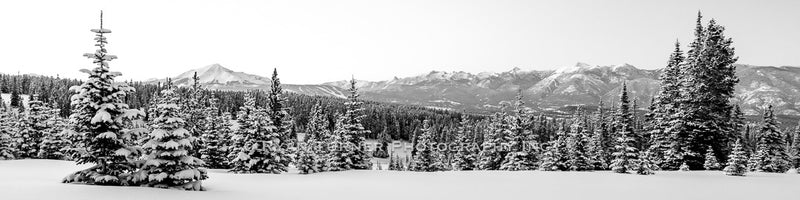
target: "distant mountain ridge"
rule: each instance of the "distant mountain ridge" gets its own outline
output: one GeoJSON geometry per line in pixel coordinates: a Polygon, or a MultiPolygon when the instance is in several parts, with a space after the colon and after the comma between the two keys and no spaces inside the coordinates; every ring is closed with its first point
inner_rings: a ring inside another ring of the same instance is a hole
{"type": "MultiPolygon", "coordinates": [[[[639,108],[646,108],[659,87],[658,79],[661,69],[641,69],[628,64],[599,66],[581,63],[553,70],[528,71],[517,68],[508,71],[495,73],[481,73],[432,71],[425,74],[382,81],[358,81],[357,85],[362,93],[362,97],[369,100],[425,106],[434,108],[475,111],[488,111],[497,110],[502,101],[512,100],[520,89],[524,93],[527,105],[540,110],[557,110],[566,106],[585,105],[596,105],[602,100],[607,106],[616,103],[622,83],[626,82],[632,95],[638,102],[639,108]]],[[[762,106],[769,104],[776,106],[779,114],[790,115],[800,115],[800,67],[783,66],[779,67],[745,65],[737,64],[737,72],[740,82],[737,86],[735,102],[741,104],[746,113],[752,115],[758,114],[762,106]]],[[[269,85],[269,78],[230,70],[217,64],[185,72],[174,78],[174,82],[179,85],[189,85],[194,71],[198,72],[201,83],[212,89],[231,90],[266,89],[269,85]]],[[[338,81],[314,85],[300,85],[284,84],[284,88],[289,91],[303,94],[345,97],[349,81],[338,81]]]]}
{"type": "MultiPolygon", "coordinates": [[[[271,83],[269,78],[242,72],[237,72],[224,67],[219,64],[213,64],[203,67],[187,71],[177,76],[172,78],[173,84],[180,86],[188,86],[194,83],[192,79],[196,71],[200,82],[205,87],[214,90],[228,90],[239,91],[261,89],[268,89],[271,83]]],[[[345,91],[338,87],[326,85],[308,85],[282,84],[283,89],[290,92],[312,95],[318,95],[340,97],[345,98],[345,91]]],[[[150,80],[151,83],[164,81],[164,79],[158,79],[156,80],[150,80]]]]}

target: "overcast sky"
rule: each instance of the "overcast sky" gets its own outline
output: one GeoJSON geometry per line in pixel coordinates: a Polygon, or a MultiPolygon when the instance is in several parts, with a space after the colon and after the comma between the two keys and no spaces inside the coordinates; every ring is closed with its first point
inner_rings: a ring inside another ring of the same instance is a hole
{"type": "Polygon", "coordinates": [[[627,63],[647,69],[663,67],[676,39],[687,42],[691,39],[696,13],[701,9],[707,20],[713,18],[726,27],[726,34],[733,38],[739,63],[759,65],[800,65],[800,0],[720,1],[698,1],[588,0],[584,1],[426,0],[374,0],[208,1],[200,0],[178,1],[108,1],[19,0],[0,2],[0,73],[31,73],[76,78],[85,77],[77,70],[92,66],[81,54],[93,51],[93,34],[88,30],[98,26],[99,10],[104,10],[106,27],[111,29],[109,51],[120,58],[111,63],[112,70],[123,72],[123,79],[141,80],[176,75],[190,69],[218,63],[233,70],[268,76],[272,68],[277,67],[284,83],[317,83],[346,79],[352,74],[358,79],[379,80],[422,74],[432,70],[479,72],[486,71],[506,71],[514,67],[530,70],[553,69],[582,62],[598,65],[606,65],[627,63]]]}

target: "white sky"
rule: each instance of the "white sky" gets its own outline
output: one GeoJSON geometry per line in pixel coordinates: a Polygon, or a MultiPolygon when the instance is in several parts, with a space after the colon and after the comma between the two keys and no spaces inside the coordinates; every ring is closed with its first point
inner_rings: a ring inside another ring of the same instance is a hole
{"type": "Polygon", "coordinates": [[[380,80],[421,74],[433,70],[480,72],[485,71],[505,71],[517,66],[526,70],[554,69],[580,62],[603,65],[629,63],[642,68],[658,68],[664,65],[676,38],[687,43],[691,38],[696,12],[702,10],[707,19],[714,18],[727,27],[726,33],[733,38],[740,63],[759,65],[800,65],[800,0],[735,1],[731,0],[707,1],[676,0],[670,1],[620,0],[548,1],[474,0],[403,0],[389,1],[377,0],[207,1],[203,0],[179,1],[112,1],[14,0],[0,2],[0,73],[31,73],[76,78],[85,77],[77,70],[92,66],[81,54],[93,51],[93,34],[88,30],[97,27],[99,10],[105,10],[106,27],[114,31],[109,37],[109,51],[121,58],[111,63],[112,70],[123,72],[123,79],[141,80],[176,75],[187,70],[217,63],[234,70],[268,76],[276,66],[284,83],[317,83],[347,79],[352,73],[357,79],[380,80]]]}

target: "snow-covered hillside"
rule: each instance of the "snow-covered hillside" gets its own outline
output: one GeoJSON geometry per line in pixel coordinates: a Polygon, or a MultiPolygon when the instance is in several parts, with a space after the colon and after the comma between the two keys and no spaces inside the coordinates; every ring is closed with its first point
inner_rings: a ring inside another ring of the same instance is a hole
{"type": "Polygon", "coordinates": [[[591,199],[640,200],[701,200],[722,199],[726,200],[795,199],[800,195],[800,174],[781,174],[751,173],[746,177],[725,176],[720,171],[658,172],[652,176],[617,174],[608,172],[478,171],[422,172],[362,171],[327,172],[301,176],[295,171],[282,174],[234,174],[219,170],[210,170],[210,178],[203,182],[208,191],[197,192],[140,187],[118,187],[65,184],[60,182],[61,178],[69,173],[87,166],[77,166],[72,162],[48,160],[15,160],[0,162],[0,195],[18,200],[56,199],[60,200],[157,199],[179,200],[228,199],[244,200],[253,199],[329,199],[333,197],[346,197],[353,200],[377,200],[456,199],[462,200],[543,199],[583,200],[591,199]]]}
{"type": "Polygon", "coordinates": [[[196,72],[201,83],[214,84],[220,84],[224,85],[229,84],[244,84],[265,85],[269,84],[270,79],[263,77],[242,72],[236,72],[222,66],[222,65],[216,63],[204,67],[187,71],[173,78],[174,83],[178,85],[190,85],[195,72],[196,72]]]}
{"type": "MultiPolygon", "coordinates": [[[[234,71],[230,69],[226,68],[219,64],[212,64],[207,66],[195,69],[189,70],[179,75],[172,78],[174,84],[180,86],[188,86],[193,84],[193,77],[196,72],[201,84],[208,89],[241,91],[246,90],[265,90],[269,88],[271,79],[263,76],[234,71]]],[[[332,96],[342,98],[346,97],[346,90],[339,87],[328,85],[298,85],[282,83],[282,87],[289,92],[311,95],[332,96]]],[[[147,81],[151,83],[163,82],[166,79],[154,79],[147,81]]]]}
{"type": "MultiPolygon", "coordinates": [[[[662,69],[641,69],[629,64],[611,65],[592,65],[584,63],[578,63],[574,65],[561,67],[555,70],[535,71],[527,71],[515,68],[505,72],[472,74],[467,72],[451,72],[433,71],[423,75],[373,82],[360,82],[359,86],[364,92],[364,99],[381,101],[470,110],[488,108],[483,105],[494,105],[513,98],[518,90],[522,89],[529,106],[545,110],[549,108],[559,108],[570,105],[596,105],[598,101],[612,102],[617,100],[623,82],[627,83],[632,96],[638,99],[641,107],[646,105],[659,88],[659,76],[662,69]],[[450,104],[444,102],[457,102],[460,104],[450,104]]],[[[736,88],[735,102],[741,105],[745,113],[752,115],[758,114],[767,103],[776,107],[777,113],[785,115],[800,115],[800,74],[800,68],[787,66],[777,67],[736,64],[738,77],[740,81],[736,88]]],[[[346,81],[324,83],[342,87],[346,81]]]]}

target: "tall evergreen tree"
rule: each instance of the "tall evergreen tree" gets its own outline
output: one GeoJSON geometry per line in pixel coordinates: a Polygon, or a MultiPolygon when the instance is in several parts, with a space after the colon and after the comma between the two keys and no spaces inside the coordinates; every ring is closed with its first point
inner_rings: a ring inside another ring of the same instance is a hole
{"type": "Polygon", "coordinates": [[[316,157],[316,162],[314,167],[308,166],[311,168],[315,168],[319,171],[323,171],[327,169],[328,163],[329,147],[328,145],[332,142],[331,133],[329,129],[328,130],[329,124],[326,114],[320,104],[315,104],[312,108],[306,128],[305,143],[313,152],[316,157]]]}
{"type": "Polygon", "coordinates": [[[485,131],[484,138],[479,156],[478,169],[487,170],[499,170],[507,151],[503,149],[503,145],[507,144],[506,138],[507,132],[507,126],[505,118],[506,118],[507,114],[500,112],[493,115],[488,119],[490,123],[485,131]]]}
{"type": "Polygon", "coordinates": [[[588,128],[585,123],[580,114],[575,117],[571,126],[570,131],[568,138],[568,158],[567,162],[570,167],[570,170],[575,171],[583,171],[592,170],[593,168],[587,152],[587,135],[589,135],[588,128]]]}
{"type": "Polygon", "coordinates": [[[705,155],[704,169],[709,170],[719,170],[721,167],[720,163],[717,160],[713,150],[711,147],[709,147],[705,155]]]}
{"type": "Polygon", "coordinates": [[[366,116],[363,113],[362,102],[358,99],[359,95],[355,79],[351,79],[350,84],[348,100],[345,104],[344,120],[342,126],[344,130],[342,137],[346,139],[351,147],[350,150],[348,159],[351,160],[351,166],[348,168],[355,169],[368,169],[371,167],[370,156],[364,149],[365,136],[371,132],[365,129],[362,123],[362,119],[366,116]]]}
{"type": "Polygon", "coordinates": [[[296,139],[293,130],[293,122],[291,116],[289,113],[289,109],[281,84],[278,75],[276,67],[273,71],[270,88],[268,95],[269,103],[269,115],[273,124],[277,128],[276,132],[280,135],[281,145],[285,148],[296,139]]]}
{"type": "Polygon", "coordinates": [[[737,59],[734,54],[734,49],[731,45],[732,41],[724,35],[724,28],[712,19],[707,26],[702,27],[702,17],[698,12],[697,25],[695,32],[695,40],[691,43],[685,64],[681,70],[679,103],[683,122],[680,132],[688,142],[684,158],[685,162],[693,169],[701,169],[704,158],[699,152],[703,152],[707,146],[711,146],[722,154],[727,153],[727,144],[731,141],[734,130],[730,116],[733,107],[730,101],[734,94],[734,87],[738,82],[733,64],[737,59]]]}
{"type": "Polygon", "coordinates": [[[531,113],[530,109],[524,106],[523,96],[521,91],[518,91],[517,99],[513,105],[514,111],[514,115],[510,115],[505,118],[507,131],[506,132],[506,140],[508,143],[508,150],[500,166],[500,170],[518,171],[521,170],[532,170],[537,168],[536,164],[538,161],[536,157],[536,151],[531,147],[533,147],[532,143],[535,139],[530,129],[531,127],[531,113]]]}
{"type": "MultiPolygon", "coordinates": [[[[200,82],[197,72],[194,72],[192,79],[192,86],[189,91],[188,97],[183,100],[181,108],[182,108],[183,119],[185,120],[185,128],[190,132],[193,137],[198,138],[202,137],[202,135],[206,130],[206,107],[203,102],[203,99],[206,99],[204,95],[204,90],[200,82]]],[[[201,157],[199,150],[204,149],[204,144],[202,140],[197,140],[193,146],[194,148],[189,149],[190,156],[201,157]]]]}
{"type": "Polygon", "coordinates": [[[469,170],[475,170],[477,167],[477,147],[474,138],[470,138],[473,133],[472,121],[468,119],[463,115],[457,129],[455,143],[458,148],[456,152],[453,156],[453,162],[454,170],[462,171],[469,170]]]}
{"type": "Polygon", "coordinates": [[[322,171],[319,164],[320,158],[318,154],[314,150],[313,146],[306,143],[300,143],[298,150],[296,162],[296,166],[298,169],[300,174],[305,174],[316,173],[322,171]]]}
{"type": "Polygon", "coordinates": [[[16,149],[18,150],[17,157],[20,158],[38,158],[38,154],[40,150],[40,146],[44,138],[52,133],[56,132],[63,127],[57,124],[57,117],[51,108],[38,99],[38,95],[32,95],[31,99],[28,103],[29,108],[16,125],[17,127],[15,137],[18,140],[16,149]]]}
{"type": "Polygon", "coordinates": [[[336,120],[334,125],[335,127],[333,133],[329,136],[327,148],[326,165],[324,171],[343,171],[353,169],[354,164],[352,159],[349,159],[353,152],[352,150],[352,146],[349,139],[350,136],[346,134],[347,132],[345,125],[345,118],[337,113],[336,120]]]}
{"type": "Polygon", "coordinates": [[[155,105],[156,109],[155,118],[150,122],[152,130],[148,137],[148,141],[142,146],[147,152],[144,164],[140,173],[141,175],[134,178],[134,182],[138,182],[150,187],[179,189],[190,190],[203,190],[202,181],[207,178],[207,174],[205,170],[198,168],[205,164],[201,159],[194,157],[190,154],[197,139],[193,136],[191,132],[185,128],[186,122],[182,117],[179,97],[172,88],[167,88],[161,92],[159,103],[155,105]]]}
{"type": "Polygon", "coordinates": [[[567,137],[562,125],[556,133],[556,138],[548,142],[543,153],[542,152],[541,159],[539,169],[547,171],[565,171],[570,169],[568,161],[569,156],[568,147],[567,137]]]}
{"type": "Polygon", "coordinates": [[[93,63],[97,65],[93,70],[81,70],[89,75],[88,79],[80,85],[69,88],[76,93],[72,97],[73,112],[70,116],[71,131],[80,135],[77,141],[81,154],[76,157],[76,164],[95,164],[91,167],[71,174],[64,179],[64,183],[75,182],[103,185],[120,185],[126,181],[124,176],[131,172],[134,167],[128,159],[130,155],[135,155],[136,149],[130,146],[129,136],[123,131],[123,123],[127,120],[140,117],[144,114],[139,110],[131,109],[123,102],[126,95],[135,91],[135,89],[125,84],[114,83],[114,78],[122,74],[115,72],[110,72],[108,62],[118,57],[108,54],[106,47],[108,42],[105,35],[112,32],[108,29],[103,28],[102,13],[101,11],[100,28],[90,30],[96,34],[95,38],[98,49],[93,53],[83,54],[88,58],[93,59],[93,63]]]}
{"type": "Polygon", "coordinates": [[[413,148],[418,148],[417,153],[412,157],[414,163],[411,167],[411,171],[422,171],[426,172],[441,171],[445,169],[440,159],[439,152],[435,150],[435,141],[433,141],[433,130],[430,124],[430,120],[424,120],[423,123],[422,133],[418,140],[418,144],[413,148]]]}
{"type": "Polygon", "coordinates": [[[650,158],[655,157],[651,155],[650,154],[649,150],[644,152],[640,153],[639,158],[636,162],[635,160],[634,170],[637,174],[642,175],[650,175],[654,174],[654,172],[658,167],[658,166],[654,164],[650,158]]]}
{"type": "Polygon", "coordinates": [[[648,129],[651,145],[649,149],[654,163],[665,168],[678,168],[676,162],[682,162],[682,154],[680,146],[684,141],[675,141],[682,139],[679,135],[678,129],[673,128],[675,122],[680,119],[678,115],[679,104],[676,100],[680,98],[680,85],[679,81],[682,65],[685,60],[682,50],[680,48],[680,43],[676,41],[674,52],[670,55],[668,63],[660,77],[660,90],[654,99],[650,113],[653,121],[649,124],[648,129]],[[670,150],[673,145],[677,148],[674,150],[670,150]]]}
{"type": "Polygon", "coordinates": [[[786,171],[790,168],[788,155],[786,151],[786,147],[783,135],[778,128],[778,122],[774,115],[773,107],[770,104],[764,112],[763,117],[764,120],[761,126],[757,152],[756,155],[752,158],[754,162],[752,168],[754,171],[772,172],[782,173],[786,171]]]}
{"type": "Polygon", "coordinates": [[[638,151],[635,146],[636,141],[635,141],[633,128],[631,128],[632,122],[629,106],[629,100],[627,90],[627,85],[623,84],[622,92],[620,96],[620,106],[616,114],[616,118],[613,124],[617,128],[616,137],[617,138],[614,152],[612,155],[615,157],[610,166],[614,172],[621,173],[627,173],[635,169],[635,163],[638,159],[638,151]]]}
{"type": "Polygon", "coordinates": [[[69,145],[69,142],[65,136],[64,128],[66,127],[67,121],[59,116],[60,110],[49,107],[43,106],[45,115],[49,116],[47,120],[41,122],[46,128],[42,130],[43,137],[39,145],[39,150],[36,157],[44,159],[60,159],[58,160],[68,159],[68,155],[62,150],[69,145]]]}
{"type": "Polygon", "coordinates": [[[312,108],[308,118],[308,122],[306,126],[306,133],[305,140],[307,141],[311,140],[322,141],[327,141],[330,133],[329,127],[329,123],[326,112],[322,106],[317,102],[312,108]]]}
{"type": "Polygon", "coordinates": [[[274,173],[276,174],[287,171],[287,167],[291,160],[287,160],[288,156],[284,149],[280,147],[280,136],[272,122],[266,109],[255,107],[255,99],[248,95],[244,106],[238,115],[239,127],[234,139],[235,146],[232,153],[236,155],[231,161],[232,168],[231,171],[237,173],[274,173]]]}
{"type": "Polygon", "coordinates": [[[199,152],[201,156],[200,157],[204,162],[208,168],[228,168],[229,166],[228,160],[226,156],[228,155],[226,145],[229,141],[232,130],[232,125],[230,121],[229,115],[219,115],[218,104],[218,100],[214,98],[209,99],[210,105],[205,110],[203,123],[204,127],[200,128],[203,131],[200,138],[202,146],[200,148],[199,152]]]}
{"type": "Polygon", "coordinates": [[[15,145],[13,134],[15,132],[14,128],[14,121],[10,115],[12,114],[7,111],[0,109],[0,160],[6,160],[15,159],[16,157],[15,155],[17,151],[15,145]]]}
{"type": "Polygon", "coordinates": [[[609,164],[608,161],[611,160],[610,156],[610,152],[613,152],[612,147],[612,138],[608,132],[608,128],[607,119],[604,111],[603,102],[601,101],[598,105],[598,109],[594,112],[593,127],[594,131],[591,138],[589,147],[590,157],[594,169],[598,170],[607,169],[609,164]]]}
{"type": "Polygon", "coordinates": [[[727,166],[723,170],[726,175],[735,176],[744,176],[747,171],[747,163],[748,157],[747,159],[746,153],[743,148],[740,140],[737,140],[735,144],[733,145],[733,149],[731,154],[728,158],[727,166]]]}

